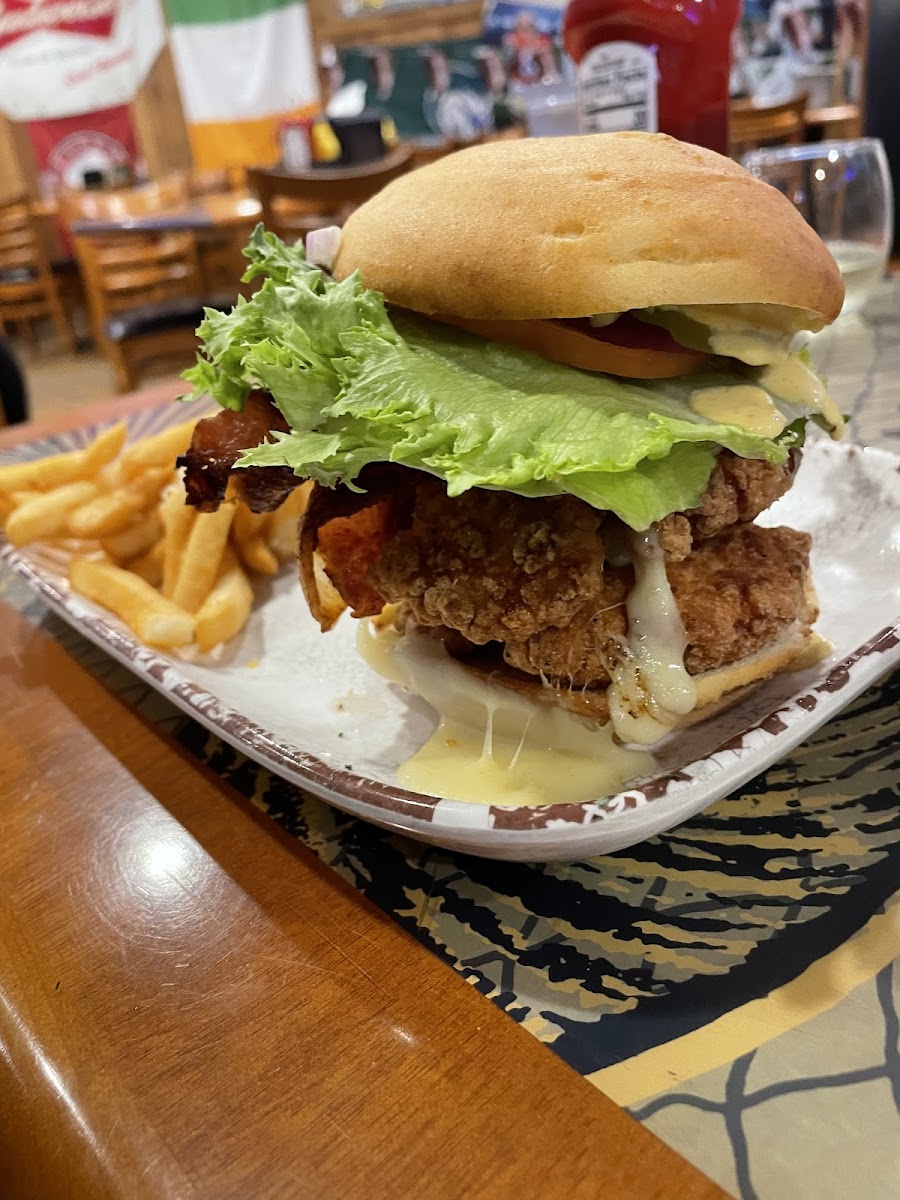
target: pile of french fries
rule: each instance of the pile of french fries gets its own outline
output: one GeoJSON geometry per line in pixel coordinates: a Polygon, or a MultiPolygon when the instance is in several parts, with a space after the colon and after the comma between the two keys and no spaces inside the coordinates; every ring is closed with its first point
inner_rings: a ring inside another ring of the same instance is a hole
{"type": "Polygon", "coordinates": [[[186,505],[183,485],[174,460],[189,447],[194,425],[193,420],[127,445],[124,422],[102,431],[86,448],[0,468],[0,523],[8,540],[17,548],[39,542],[66,555],[71,588],[119,615],[142,643],[167,650],[193,646],[205,653],[241,632],[250,614],[254,597],[250,575],[273,576],[283,564],[297,557],[297,522],[308,497],[308,486],[297,488],[277,511],[256,515],[240,500],[228,497],[216,512],[200,513],[186,505]]]}

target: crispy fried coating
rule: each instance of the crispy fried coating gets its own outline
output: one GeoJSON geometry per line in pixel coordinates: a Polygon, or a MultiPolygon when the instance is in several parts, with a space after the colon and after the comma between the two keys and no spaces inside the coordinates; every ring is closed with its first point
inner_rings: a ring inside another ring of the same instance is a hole
{"type": "Polygon", "coordinates": [[[666,517],[660,525],[660,540],[667,559],[680,560],[690,553],[693,542],[713,537],[734,524],[750,522],[789,490],[800,461],[800,451],[792,452],[787,462],[779,466],[760,460],[744,459],[728,451],[723,451],[718,457],[712,474],[699,504],[695,509],[666,517]]]}
{"type": "MultiPolygon", "coordinates": [[[[503,642],[505,661],[521,670],[578,687],[607,683],[611,640],[627,633],[625,600],[633,582],[632,568],[605,565],[604,532],[615,537],[615,520],[572,498],[524,499],[509,494],[474,491],[450,500],[437,480],[423,479],[417,486],[410,526],[389,539],[370,572],[370,581],[385,600],[403,604],[405,612],[421,626],[452,629],[473,643],[503,642]]],[[[768,529],[740,523],[668,561],[667,570],[688,636],[687,667],[694,674],[737,660],[767,645],[798,618],[807,620],[804,593],[810,538],[789,529],[768,529]]],[[[669,526],[686,538],[687,516],[669,526]]]]}
{"type": "Polygon", "coordinates": [[[689,641],[685,661],[688,671],[696,674],[746,656],[768,644],[797,619],[810,625],[818,613],[808,611],[806,592],[811,536],[786,527],[765,528],[752,524],[739,525],[714,538],[699,543],[687,559],[666,568],[689,641]]]}
{"type": "MultiPolygon", "coordinates": [[[[667,572],[689,641],[684,664],[693,675],[739,660],[765,647],[798,619],[809,625],[816,615],[807,611],[805,584],[811,540],[809,535],[786,528],[765,528],[750,524],[736,526],[714,538],[699,543],[683,561],[667,563],[667,572]]],[[[608,682],[609,638],[626,634],[625,601],[633,579],[630,567],[606,570],[601,591],[573,610],[567,622],[545,627],[527,639],[505,643],[504,657],[509,664],[527,672],[577,686],[592,686],[608,682]]]]}
{"type": "Polygon", "coordinates": [[[595,596],[603,587],[604,545],[600,531],[606,515],[571,497],[527,499],[507,493],[477,489],[449,499],[443,482],[423,476],[417,487],[411,526],[390,539],[370,574],[377,590],[389,602],[409,601],[420,624],[453,628],[475,643],[524,639],[549,625],[564,625],[589,596],[595,596]]]}

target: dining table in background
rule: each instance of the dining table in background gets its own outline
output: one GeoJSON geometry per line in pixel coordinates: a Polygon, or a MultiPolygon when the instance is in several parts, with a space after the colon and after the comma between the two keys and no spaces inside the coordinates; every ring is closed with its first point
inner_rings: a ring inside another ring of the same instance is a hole
{"type": "Polygon", "coordinates": [[[180,203],[145,213],[124,215],[118,219],[89,219],[72,221],[71,226],[73,233],[90,236],[115,233],[184,231],[203,232],[223,231],[250,226],[260,219],[262,209],[259,200],[246,189],[189,197],[180,203]]]}
{"type": "Polygon", "coordinates": [[[818,140],[822,141],[857,138],[862,136],[862,115],[860,105],[852,103],[846,103],[822,107],[807,108],[804,115],[807,140],[818,140]]]}
{"type": "MultiPolygon", "coordinates": [[[[684,825],[620,853],[575,863],[507,864],[445,852],[359,822],[248,761],[64,624],[9,571],[1,572],[0,765],[0,1178],[14,1180],[14,1200],[162,1196],[519,1197],[738,1197],[742,1200],[894,1199],[900,1174],[900,900],[900,674],[883,679],[788,757],[684,825]]],[[[847,317],[813,342],[813,353],[861,443],[900,450],[900,279],[881,283],[861,317],[847,317]]],[[[178,392],[175,384],[39,426],[0,432],[0,447],[167,401],[178,392]]]]}

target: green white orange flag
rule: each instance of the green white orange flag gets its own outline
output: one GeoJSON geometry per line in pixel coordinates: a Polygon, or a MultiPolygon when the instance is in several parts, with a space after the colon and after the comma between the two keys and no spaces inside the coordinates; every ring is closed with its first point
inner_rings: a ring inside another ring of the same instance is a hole
{"type": "Polygon", "coordinates": [[[164,0],[171,29],[170,40],[196,167],[206,168],[273,164],[279,158],[278,124],[286,117],[311,113],[318,106],[318,88],[312,39],[306,5],[298,0],[164,0]]]}

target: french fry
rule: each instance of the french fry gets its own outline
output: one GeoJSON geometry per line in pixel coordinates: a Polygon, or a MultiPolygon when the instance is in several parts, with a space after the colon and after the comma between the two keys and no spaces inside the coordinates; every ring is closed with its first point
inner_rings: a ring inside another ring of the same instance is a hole
{"type": "Polygon", "coordinates": [[[145,644],[173,649],[193,642],[204,652],[234,637],[247,624],[254,598],[249,573],[276,574],[280,561],[296,556],[297,519],[307,502],[310,486],[299,487],[275,513],[254,514],[233,492],[215,513],[199,513],[186,503],[185,491],[173,465],[178,455],[188,448],[196,422],[189,421],[125,447],[127,432],[124,422],[103,430],[86,448],[0,469],[0,524],[16,547],[38,541],[67,564],[72,588],[116,613],[145,644]]]}
{"type": "Polygon", "coordinates": [[[260,574],[273,575],[277,573],[279,562],[266,542],[265,537],[270,521],[270,513],[252,513],[244,503],[237,503],[233,523],[234,539],[243,563],[247,568],[260,574]]]}
{"type": "Polygon", "coordinates": [[[122,475],[125,480],[133,478],[148,467],[165,467],[174,468],[175,459],[188,450],[196,421],[189,421],[138,441],[124,451],[121,459],[122,475]]]}
{"type": "Polygon", "coordinates": [[[142,505],[140,497],[129,493],[120,488],[115,491],[98,495],[76,509],[69,515],[68,530],[73,537],[107,537],[120,531],[132,523],[141,511],[142,505]]]}
{"type": "Polygon", "coordinates": [[[299,519],[307,505],[312,484],[307,482],[294,489],[280,507],[272,513],[268,534],[269,544],[280,563],[296,560],[298,549],[297,528],[299,519]]]}
{"type": "Polygon", "coordinates": [[[111,491],[122,486],[123,482],[121,464],[121,460],[117,459],[103,467],[97,474],[96,479],[102,490],[107,491],[111,491]]]}
{"type": "Polygon", "coordinates": [[[184,489],[179,481],[164,495],[160,509],[160,514],[163,522],[165,547],[163,568],[162,589],[164,595],[171,597],[177,583],[184,551],[189,535],[197,514],[196,510],[187,504],[184,489]]]}
{"type": "Polygon", "coordinates": [[[91,501],[71,514],[68,525],[70,533],[77,537],[108,537],[125,529],[158,495],[162,487],[171,477],[171,472],[164,468],[148,470],[125,486],[97,496],[91,501]]]}
{"type": "Polygon", "coordinates": [[[139,496],[145,505],[158,500],[163,488],[173,482],[175,477],[174,469],[170,467],[149,468],[123,486],[123,490],[131,494],[139,496]]]}
{"type": "Polygon", "coordinates": [[[19,464],[11,464],[0,467],[0,487],[4,492],[25,489],[50,490],[71,482],[87,480],[97,474],[100,469],[115,458],[124,443],[127,431],[124,423],[120,423],[101,432],[88,447],[82,450],[70,451],[19,464]]]}
{"type": "Polygon", "coordinates": [[[83,480],[87,473],[86,466],[86,450],[77,450],[54,455],[24,463],[0,466],[0,489],[7,493],[29,489],[44,490],[53,489],[77,480],[83,480]]]}
{"type": "Polygon", "coordinates": [[[131,628],[139,639],[148,645],[165,648],[174,648],[190,644],[194,634],[194,618],[158,592],[140,576],[112,564],[74,557],[69,566],[69,579],[73,588],[115,613],[131,628]]]}
{"type": "Polygon", "coordinates": [[[232,638],[243,629],[251,611],[253,600],[253,590],[245,573],[232,550],[226,546],[218,579],[208,596],[197,612],[195,624],[195,641],[201,651],[209,651],[215,646],[232,638]]]}
{"type": "Polygon", "coordinates": [[[263,535],[269,523],[271,514],[267,513],[253,513],[242,500],[236,503],[232,529],[237,543],[263,535]]]}
{"type": "Polygon", "coordinates": [[[43,539],[45,545],[70,555],[89,556],[96,556],[105,557],[105,553],[99,540],[95,539],[75,538],[62,536],[43,539]]]}
{"type": "Polygon", "coordinates": [[[127,426],[123,421],[100,432],[86,449],[83,467],[86,476],[93,476],[118,456],[124,445],[127,435],[127,426]]]}
{"type": "Polygon", "coordinates": [[[130,562],[149,551],[163,536],[163,527],[158,508],[151,508],[132,524],[119,532],[102,539],[102,546],[111,559],[121,565],[130,562]]]}
{"type": "Polygon", "coordinates": [[[143,555],[128,564],[128,569],[138,575],[155,588],[159,588],[162,582],[165,550],[165,540],[162,538],[143,555]]]}
{"type": "Polygon", "coordinates": [[[194,614],[206,599],[217,578],[228,539],[235,506],[226,502],[213,512],[198,514],[191,528],[182,556],[177,580],[171,598],[178,606],[194,614]]]}
{"type": "Polygon", "coordinates": [[[279,567],[279,561],[267,543],[260,536],[239,544],[240,555],[246,567],[256,573],[271,576],[277,574],[279,567]]]}
{"type": "Polygon", "coordinates": [[[6,520],[5,530],[8,540],[15,546],[23,546],[31,542],[62,534],[66,530],[70,510],[90,501],[97,495],[97,486],[88,480],[63,485],[27,501],[14,509],[6,520]]]}
{"type": "Polygon", "coordinates": [[[23,490],[15,490],[10,495],[11,502],[13,507],[18,507],[27,503],[46,493],[41,491],[32,489],[25,489],[23,490]]]}

